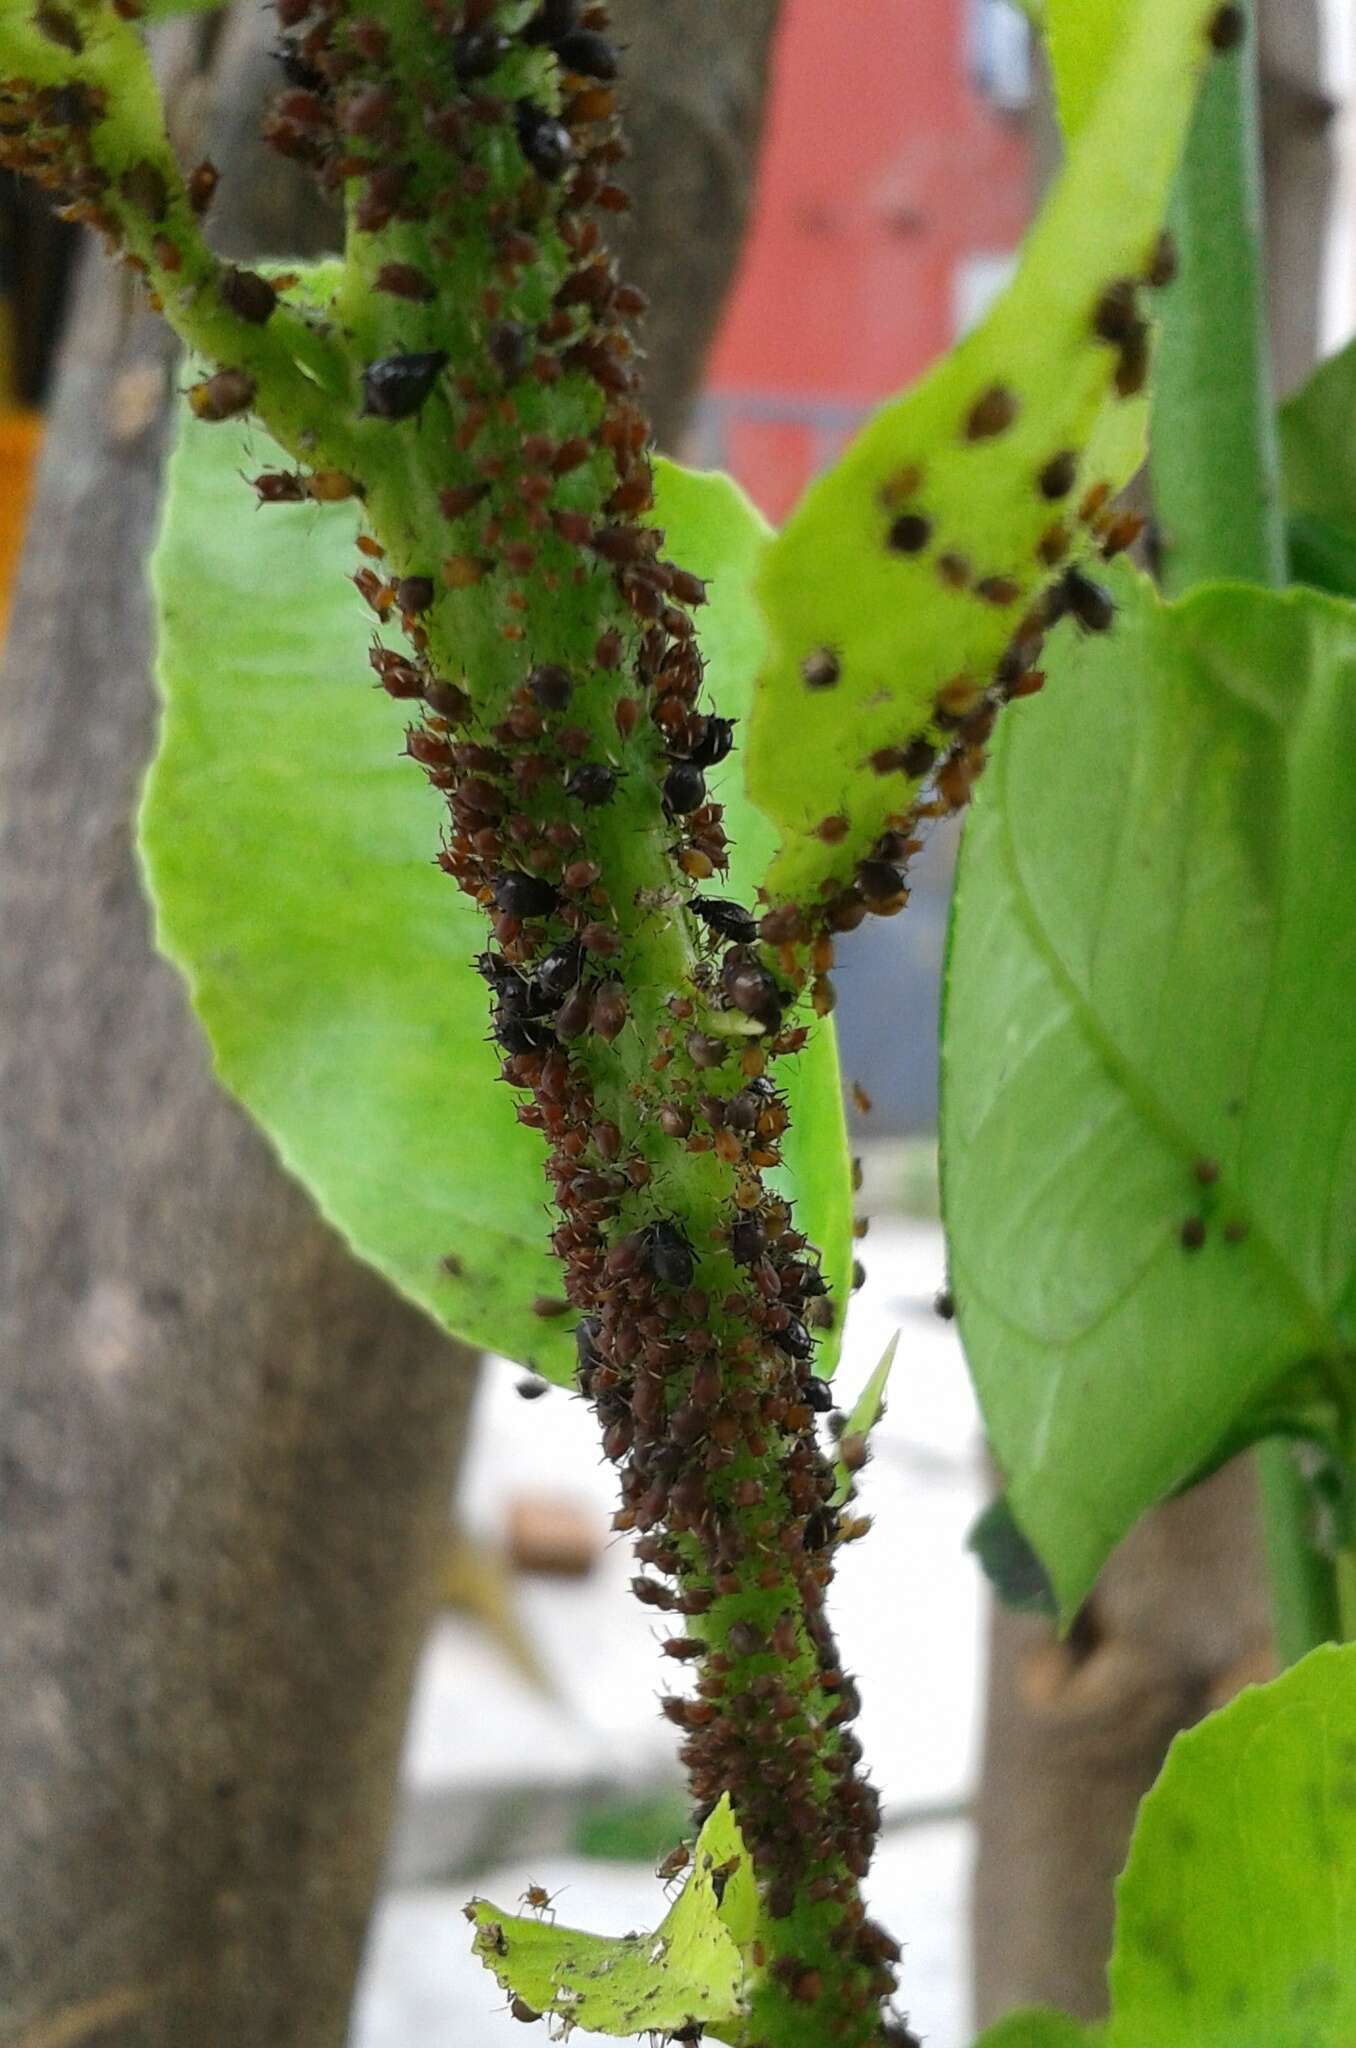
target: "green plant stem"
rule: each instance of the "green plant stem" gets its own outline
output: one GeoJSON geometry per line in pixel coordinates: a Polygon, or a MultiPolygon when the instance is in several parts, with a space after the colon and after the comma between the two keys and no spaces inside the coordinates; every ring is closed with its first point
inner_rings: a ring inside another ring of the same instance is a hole
{"type": "MultiPolygon", "coordinates": [[[[1238,52],[1214,63],[1205,79],[1169,219],[1179,258],[1178,280],[1164,293],[1162,334],[1157,359],[1150,481],[1161,540],[1160,576],[1167,593],[1176,596],[1202,581],[1235,579],[1279,588],[1286,578],[1286,555],[1266,314],[1260,136],[1254,8],[1247,0],[1247,38],[1238,52]]],[[[1288,1665],[1325,1640],[1348,1638],[1356,1626],[1356,1564],[1324,1556],[1311,1541],[1309,1503],[1289,1445],[1274,1440],[1258,1452],[1267,1575],[1277,1655],[1288,1665]]]]}

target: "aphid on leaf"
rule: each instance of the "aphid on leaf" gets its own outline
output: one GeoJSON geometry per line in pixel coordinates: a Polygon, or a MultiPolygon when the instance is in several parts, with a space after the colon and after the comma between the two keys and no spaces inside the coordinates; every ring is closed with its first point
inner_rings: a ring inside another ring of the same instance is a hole
{"type": "Polygon", "coordinates": [[[917,553],[927,546],[932,532],[931,522],[922,513],[906,512],[895,519],[889,530],[886,543],[892,551],[907,554],[917,553]]]}
{"type": "Polygon", "coordinates": [[[834,687],[839,682],[841,671],[839,660],[835,653],[826,647],[813,650],[801,661],[801,674],[806,687],[815,690],[822,690],[834,687]]]}
{"type": "Polygon", "coordinates": [[[1109,631],[1115,619],[1115,604],[1110,592],[1075,568],[1069,568],[1062,576],[1052,596],[1061,609],[1071,614],[1080,628],[1092,634],[1109,631]]]}
{"type": "Polygon", "coordinates": [[[965,439],[972,442],[994,437],[1006,431],[1016,420],[1019,410],[1018,399],[1007,386],[995,385],[988,388],[975,402],[966,418],[964,430],[965,439]]]}
{"type": "Polygon", "coordinates": [[[188,391],[190,407],[197,418],[206,422],[220,422],[247,411],[253,401],[257,387],[253,377],[240,369],[222,369],[188,391]]]}
{"type": "Polygon", "coordinates": [[[361,414],[390,421],[398,421],[417,414],[431,392],[448,359],[445,350],[395,354],[372,362],[362,373],[363,404],[361,414]]]}
{"type": "Polygon", "coordinates": [[[1072,451],[1064,450],[1052,457],[1040,472],[1037,481],[1042,496],[1051,501],[1061,499],[1072,490],[1077,476],[1077,457],[1072,451]]]}
{"type": "Polygon", "coordinates": [[[529,1402],[535,1402],[549,1392],[549,1385],[545,1380],[532,1376],[523,1378],[517,1383],[516,1390],[520,1398],[529,1402]]]}
{"type": "Polygon", "coordinates": [[[307,497],[306,479],[300,474],[289,472],[264,472],[250,480],[261,504],[273,504],[305,501],[307,497]]]}
{"type": "Polygon", "coordinates": [[[656,1877],[662,1881],[670,1881],[680,1875],[691,1863],[691,1851],[688,1843],[680,1842],[661,1862],[656,1871],[656,1877]]]}

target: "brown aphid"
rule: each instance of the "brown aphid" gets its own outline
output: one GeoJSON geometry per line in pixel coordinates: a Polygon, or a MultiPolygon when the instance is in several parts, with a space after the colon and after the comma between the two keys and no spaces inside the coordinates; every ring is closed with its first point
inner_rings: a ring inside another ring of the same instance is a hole
{"type": "Polygon", "coordinates": [[[541,1917],[554,1918],[553,1901],[560,1893],[549,1893],[541,1886],[534,1882],[528,1885],[520,1896],[520,1902],[525,1908],[541,1917]]]}
{"type": "Polygon", "coordinates": [[[1217,1182],[1220,1176],[1220,1166],[1218,1160],[1203,1156],[1195,1162],[1193,1170],[1195,1178],[1201,1186],[1210,1186],[1217,1182]]]}
{"type": "Polygon", "coordinates": [[[286,472],[264,472],[250,480],[261,504],[271,504],[293,502],[304,502],[307,496],[306,479],[298,473],[286,472]]]}
{"type": "Polygon", "coordinates": [[[688,1843],[680,1842],[661,1862],[656,1871],[656,1878],[666,1882],[678,1877],[691,1863],[691,1850],[688,1843]]]}
{"type": "Polygon", "coordinates": [[[1113,383],[1119,397],[1128,399],[1137,395],[1144,389],[1149,373],[1149,338],[1147,326],[1141,325],[1121,348],[1113,383]]]}
{"type": "Polygon", "coordinates": [[[825,818],[814,828],[815,836],[823,843],[830,846],[840,844],[846,839],[851,824],[845,814],[834,814],[825,818]]]}
{"type": "Polygon", "coordinates": [[[937,556],[935,565],[939,579],[946,587],[956,590],[963,590],[968,586],[972,573],[970,564],[964,556],[956,552],[946,551],[937,556]]]}
{"type": "Polygon", "coordinates": [[[485,563],[474,556],[463,554],[445,557],[439,570],[444,587],[453,590],[469,589],[483,579],[486,569],[485,563]]]}
{"type": "Polygon", "coordinates": [[[189,390],[188,399],[195,417],[206,422],[220,422],[249,410],[257,389],[254,377],[239,369],[222,369],[189,390]]]}
{"type": "Polygon", "coordinates": [[[858,1113],[865,1116],[871,1114],[873,1109],[873,1102],[871,1097],[859,1081],[854,1079],[851,1084],[851,1096],[858,1113]]]}
{"type": "Polygon", "coordinates": [[[1179,1233],[1179,1241],[1183,1250],[1187,1252],[1198,1252],[1206,1243],[1206,1226],[1204,1220],[1198,1216],[1188,1217],[1182,1224],[1179,1233]]]}
{"type": "Polygon", "coordinates": [[[220,182],[220,173],[211,161],[204,159],[188,174],[187,191],[191,209],[196,217],[201,217],[209,210],[220,182]]]}
{"type": "Polygon", "coordinates": [[[834,687],[840,679],[841,671],[838,656],[829,648],[820,648],[812,650],[804,657],[800,665],[802,678],[807,688],[814,690],[824,690],[834,687]]]}
{"type": "Polygon", "coordinates": [[[510,2003],[509,2010],[511,2015],[514,2019],[523,2023],[533,2023],[541,2019],[541,2014],[530,2006],[520,1997],[515,1994],[510,2003]]]}
{"type": "Polygon", "coordinates": [[[1156,240],[1144,273],[1144,282],[1152,288],[1160,289],[1170,285],[1177,276],[1179,263],[1177,247],[1171,232],[1165,228],[1161,230],[1156,240]]]}
{"type": "Polygon", "coordinates": [[[1000,575],[991,575],[979,579],[974,586],[975,594],[986,602],[1000,608],[1010,607],[1021,598],[1021,587],[1013,578],[1000,575]]]}
{"type": "Polygon", "coordinates": [[[1055,567],[1066,557],[1070,546],[1070,532],[1064,521],[1056,521],[1042,533],[1036,549],[1037,558],[1047,567],[1055,567]]]}
{"type": "Polygon", "coordinates": [[[1104,559],[1111,559],[1135,544],[1144,530],[1145,520],[1139,515],[1128,510],[1114,515],[1101,533],[1100,549],[1104,559]]]}
{"type": "Polygon", "coordinates": [[[1103,290],[1095,304],[1092,319],[1093,331],[1099,339],[1113,346],[1120,347],[1127,343],[1143,324],[1138,309],[1136,281],[1129,278],[1117,278],[1103,290]]]}
{"type": "Polygon", "coordinates": [[[964,425],[964,439],[973,442],[995,437],[1010,428],[1018,416],[1019,402],[1009,387],[996,384],[985,390],[975,402],[967,416],[964,425]]]}

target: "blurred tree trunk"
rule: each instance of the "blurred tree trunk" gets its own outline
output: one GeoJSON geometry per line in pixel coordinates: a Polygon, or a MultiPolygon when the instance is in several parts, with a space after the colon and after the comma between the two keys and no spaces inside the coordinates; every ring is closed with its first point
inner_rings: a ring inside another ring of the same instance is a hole
{"type": "MultiPolygon", "coordinates": [[[[1115,1878],[1122,1867],[1138,1804],[1155,1780],[1172,1737],[1270,1668],[1270,1633],[1262,1574],[1255,1470],[1246,1458],[1144,1520],[1112,1557],[1079,1626],[1062,1646],[1042,1623],[993,1609],[989,1642],[990,1671],[973,1914],[977,2022],[987,2025],[1018,2004],[1050,2003],[1090,2020],[1104,2013],[1115,1878]]],[[[1333,110],[1323,95],[1318,17],[1312,0],[1263,0],[1262,49],[1271,315],[1278,390],[1301,382],[1317,355],[1327,220],[1334,172],[1333,110]]],[[[1052,164],[1048,122],[1036,156],[1047,176],[1052,164]]]]}
{"type": "MultiPolygon", "coordinates": [[[[174,354],[127,279],[89,262],[71,315],[0,689],[0,861],[7,918],[0,1103],[5,1179],[0,1221],[0,1644],[0,2045],[20,2048],[339,2048],[383,1849],[414,1660],[434,1598],[449,1494],[473,1383],[472,1361],[349,1256],[238,1109],[217,1088],[177,977],[152,953],[131,838],[136,792],[153,737],[144,559],[154,525],[175,374],[174,354]]],[[[670,264],[641,248],[658,313],[651,378],[667,432],[675,433],[739,245],[773,4],[748,5],[731,25],[715,0],[665,7],[661,24],[629,0],[643,72],[630,88],[641,177],[664,193],[670,264]]],[[[323,245],[327,225],[276,159],[255,161],[254,120],[270,77],[261,9],[175,28],[163,49],[178,140],[194,156],[208,137],[240,200],[216,225],[225,247],[303,253],[323,245]]]]}

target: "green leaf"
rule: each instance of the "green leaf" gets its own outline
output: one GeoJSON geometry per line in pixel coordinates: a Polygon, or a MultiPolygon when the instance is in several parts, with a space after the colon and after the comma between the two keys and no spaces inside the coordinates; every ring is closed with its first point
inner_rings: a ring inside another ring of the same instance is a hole
{"type": "Polygon", "coordinates": [[[886,1392],[900,1339],[898,1332],[889,1343],[879,1363],[871,1375],[848,1416],[839,1445],[839,1452],[835,1462],[836,1485],[830,1504],[839,1507],[849,1499],[852,1490],[854,1467],[846,1460],[849,1447],[856,1445],[864,1449],[884,1410],[886,1392]]]}
{"type": "Polygon", "coordinates": [[[986,2030],[976,2043],[974,2048],[1091,2048],[1091,2043],[1101,2037],[1102,2029],[1084,2027],[1063,2014],[1043,2009],[1029,2009],[1009,2015],[996,2025],[986,2030]]]}
{"type": "Polygon", "coordinates": [[[1319,1648],[1274,1683],[1248,1691],[1175,1741],[1158,1781],[1141,1806],[1127,1865],[1118,1885],[1115,1938],[1110,1968],[1111,2018],[1104,2027],[1084,2028],[1057,2014],[1015,2014],[983,2035],[976,2048],[1258,2048],[1350,2048],[1356,2028],[1356,1646],[1319,1648]]]}
{"type": "Polygon", "coordinates": [[[1175,1742],[1161,1775],[1140,1810],[1126,1869],[1118,1887],[1116,1932],[1109,1975],[1113,2015],[1107,2048],[1337,2048],[1349,2048],[1356,2032],[1356,1647],[1318,1649],[1274,1683],[1250,1690],[1175,1742]]]}
{"type": "MultiPolygon", "coordinates": [[[[350,584],[356,516],[347,505],[256,507],[241,479],[283,459],[259,429],[185,421],[170,467],[165,523],[155,563],[164,721],[142,815],[142,847],[162,948],[184,971],[224,1083],[239,1097],[353,1248],[451,1331],[565,1383],[575,1365],[570,1319],[542,1318],[532,1304],[559,1301],[560,1273],[549,1255],[542,1139],[517,1125],[488,1037],[487,995],[469,963],[484,942],[478,913],[433,864],[445,813],[441,800],[403,753],[403,711],[373,686],[366,658],[371,618],[350,584]]],[[[719,706],[737,715],[747,702],[758,630],[748,579],[767,530],[731,482],[660,468],[660,510],[681,560],[714,579],[703,641],[719,706]]],[[[796,1127],[786,1166],[840,1302],[851,1288],[851,1192],[836,1054],[831,1034],[820,1029],[785,1081],[796,1127]]],[[[727,804],[735,848],[731,887],[750,899],[768,834],[729,765],[711,781],[727,804]]]]}
{"type": "Polygon", "coordinates": [[[1278,426],[1286,507],[1291,514],[1306,514],[1340,527],[1356,526],[1356,345],[1355,341],[1325,361],[1278,410],[1278,426]]]}
{"type": "Polygon", "coordinates": [[[986,685],[1035,596],[1051,578],[1037,551],[1059,513],[1077,505],[1087,484],[1123,485],[1144,451],[1144,403],[1108,400],[1118,357],[1092,334],[1093,309],[1110,281],[1142,274],[1150,257],[1192,106],[1210,7],[1199,0],[1138,0],[1124,22],[1069,162],[1026,246],[1016,277],[983,323],[908,394],[883,408],[829,473],[814,482],[765,557],[758,588],[770,625],[771,651],[755,700],[748,773],[751,793],[780,829],[781,845],[767,884],[772,897],[813,904],[846,884],[891,817],[906,811],[918,784],[896,770],[876,772],[871,759],[935,732],[935,698],[949,681],[986,685]],[[1055,456],[1070,450],[1084,457],[1072,497],[1059,506],[1044,495],[1037,480],[1055,456]],[[1015,405],[1012,425],[974,439],[967,423],[988,393],[988,427],[1015,405]],[[889,543],[894,522],[915,519],[907,553],[889,543]],[[966,564],[967,586],[954,588],[942,573],[948,556],[966,564]],[[816,828],[840,817],[848,822],[821,839],[816,828]]]}
{"type": "Polygon", "coordinates": [[[1141,1513],[1244,1442],[1280,1428],[1321,1437],[1350,1393],[1356,1314],[1356,794],[1356,611],[1313,594],[1216,587],[1164,608],[1141,579],[1120,572],[1121,625],[1105,642],[1059,651],[1046,690],[1011,713],[970,821],[960,867],[947,980],[942,1117],[944,1213],[960,1328],[1014,1516],[1051,1576],[1065,1618],[1076,1612],[1105,1556],[1141,1513]]]}
{"type": "Polygon", "coordinates": [[[700,2024],[713,2034],[733,2026],[742,2015],[745,1968],[741,1948],[752,1938],[757,1893],[727,1795],[706,1823],[696,1845],[691,1873],[675,1903],[655,1933],[605,1938],[558,1926],[545,1918],[510,1916],[487,1901],[475,1900],[466,1910],[476,1926],[475,1949],[505,1990],[535,2011],[612,2037],[669,2032],[700,2024]]]}
{"type": "Polygon", "coordinates": [[[1278,423],[1291,571],[1295,579],[1336,594],[1356,597],[1356,346],[1354,342],[1319,366],[1306,383],[1279,408],[1278,423]]]}

